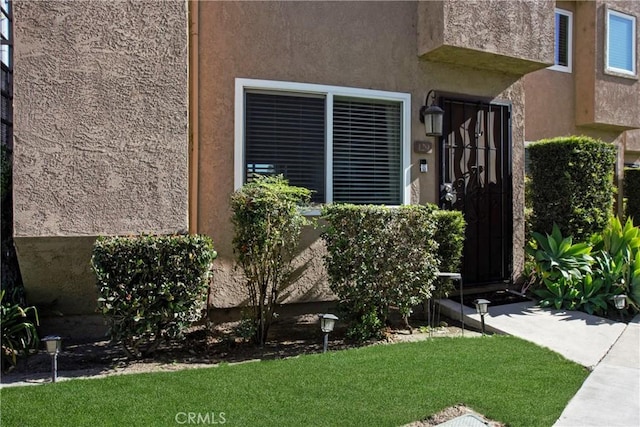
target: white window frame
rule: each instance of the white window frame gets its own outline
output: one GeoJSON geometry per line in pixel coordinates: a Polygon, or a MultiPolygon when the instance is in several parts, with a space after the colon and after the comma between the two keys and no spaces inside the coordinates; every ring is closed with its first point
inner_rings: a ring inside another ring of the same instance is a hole
{"type": "Polygon", "coordinates": [[[568,65],[565,66],[555,63],[556,59],[556,54],[555,50],[557,45],[559,41],[556,39],[555,34],[556,32],[554,27],[554,65],[548,68],[548,69],[561,72],[570,73],[572,72],[573,53],[573,12],[563,9],[555,8],[554,19],[555,23],[555,15],[557,14],[566,16],[568,18],[567,39],[567,61],[568,65]]]}
{"type": "Polygon", "coordinates": [[[235,131],[234,154],[234,190],[240,189],[244,183],[245,155],[244,115],[245,109],[245,91],[250,90],[262,90],[280,93],[284,92],[321,95],[325,96],[326,126],[326,150],[325,154],[326,162],[325,166],[326,174],[326,199],[324,203],[331,203],[333,199],[333,172],[332,168],[333,152],[332,144],[333,138],[333,97],[336,96],[398,102],[401,104],[401,169],[402,205],[410,204],[411,189],[411,94],[405,93],[325,85],[241,78],[235,78],[235,120],[234,125],[235,131]]]}
{"type": "Polygon", "coordinates": [[[635,16],[627,13],[619,12],[615,10],[607,8],[605,16],[605,47],[604,45],[605,59],[604,70],[606,74],[621,75],[627,77],[637,77],[637,46],[636,42],[637,38],[637,20],[635,16]],[[632,21],[632,47],[631,51],[632,57],[632,70],[628,70],[609,66],[609,25],[611,15],[632,21]]]}

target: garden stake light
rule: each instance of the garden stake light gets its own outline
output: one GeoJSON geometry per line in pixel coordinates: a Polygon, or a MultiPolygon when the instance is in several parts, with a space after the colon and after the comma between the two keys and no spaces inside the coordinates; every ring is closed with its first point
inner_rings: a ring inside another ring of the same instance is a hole
{"type": "Polygon", "coordinates": [[[57,382],[57,356],[61,349],[61,336],[47,336],[42,339],[45,343],[47,353],[51,356],[52,366],[52,382],[57,382]]]}
{"type": "Polygon", "coordinates": [[[485,299],[476,299],[474,302],[476,309],[477,313],[481,316],[481,322],[482,334],[484,337],[485,333],[485,324],[484,317],[488,312],[488,306],[490,303],[490,301],[485,299]]]}
{"type": "Polygon", "coordinates": [[[626,305],[627,295],[623,294],[617,294],[619,295],[615,295],[612,297],[615,306],[617,310],[618,309],[621,322],[623,320],[623,316],[622,312],[626,307],[626,305]]]}
{"type": "Polygon", "coordinates": [[[329,333],[333,331],[335,323],[338,319],[338,317],[332,314],[321,314],[320,317],[320,323],[321,329],[324,334],[324,351],[326,354],[328,347],[328,337],[329,333]]]}

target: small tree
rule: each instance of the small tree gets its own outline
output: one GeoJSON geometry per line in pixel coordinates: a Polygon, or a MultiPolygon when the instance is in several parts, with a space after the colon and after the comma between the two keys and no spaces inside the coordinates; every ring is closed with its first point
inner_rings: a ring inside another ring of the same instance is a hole
{"type": "Polygon", "coordinates": [[[232,219],[235,229],[233,248],[236,255],[238,265],[244,273],[249,299],[250,320],[253,328],[254,340],[259,345],[264,345],[279,299],[279,293],[290,281],[292,270],[292,260],[297,247],[302,227],[309,222],[300,212],[299,205],[309,202],[311,191],[304,188],[292,186],[281,176],[258,176],[232,195],[231,204],[233,213],[232,219]]]}

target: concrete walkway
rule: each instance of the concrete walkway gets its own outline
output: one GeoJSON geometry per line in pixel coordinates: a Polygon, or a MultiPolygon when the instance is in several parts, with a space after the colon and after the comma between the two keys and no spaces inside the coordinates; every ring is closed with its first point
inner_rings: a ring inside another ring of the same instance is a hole
{"type": "MultiPolygon", "coordinates": [[[[628,324],[616,322],[579,312],[540,309],[531,302],[489,307],[489,314],[485,316],[486,330],[497,333],[513,335],[556,351],[568,359],[593,370],[577,393],[571,400],[554,427],[618,426],[625,427],[640,427],[640,314],[628,324]]],[[[441,303],[442,313],[459,320],[461,311],[459,303],[445,299],[441,303]]],[[[480,319],[473,308],[461,307],[465,323],[476,328],[480,328],[480,319]]]]}

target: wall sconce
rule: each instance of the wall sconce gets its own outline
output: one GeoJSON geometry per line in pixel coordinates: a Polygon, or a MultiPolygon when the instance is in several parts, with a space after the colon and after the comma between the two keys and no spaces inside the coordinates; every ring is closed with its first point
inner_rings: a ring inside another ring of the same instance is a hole
{"type": "Polygon", "coordinates": [[[436,105],[436,97],[434,91],[430,90],[426,96],[425,105],[420,108],[420,122],[424,123],[426,135],[435,137],[442,136],[443,132],[443,120],[444,110],[436,105]],[[433,97],[432,104],[428,107],[430,95],[433,97]]]}
{"type": "Polygon", "coordinates": [[[326,354],[328,347],[328,337],[329,333],[333,331],[335,323],[338,319],[338,317],[332,314],[321,314],[320,317],[320,323],[321,329],[324,334],[324,351],[326,354]]]}

